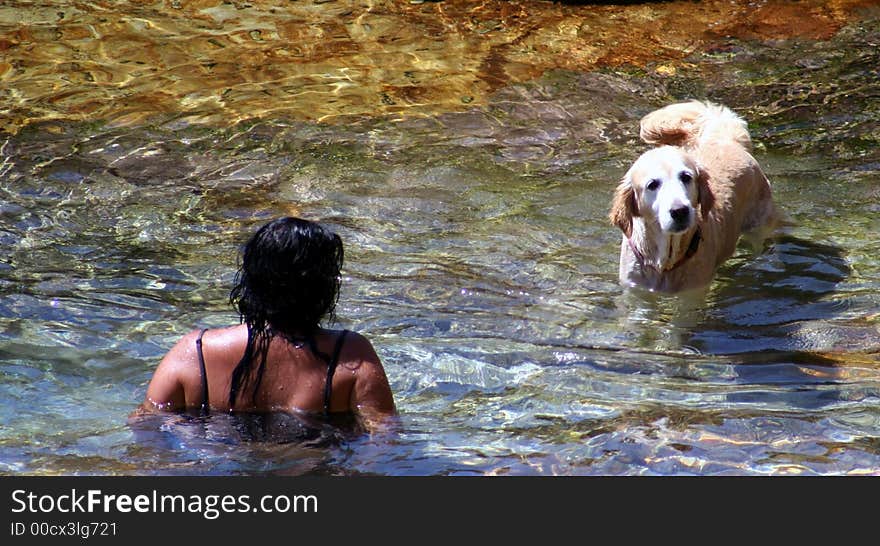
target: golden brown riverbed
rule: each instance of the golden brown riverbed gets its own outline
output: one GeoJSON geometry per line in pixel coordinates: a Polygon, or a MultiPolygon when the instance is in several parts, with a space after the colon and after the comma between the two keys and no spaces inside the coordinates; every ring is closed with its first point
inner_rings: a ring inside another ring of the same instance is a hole
{"type": "Polygon", "coordinates": [[[228,125],[247,119],[273,117],[335,122],[362,115],[427,115],[461,110],[484,103],[493,91],[507,84],[531,80],[553,67],[586,72],[597,67],[651,63],[656,72],[675,72],[675,63],[695,52],[724,47],[725,39],[827,38],[873,3],[865,0],[732,2],[724,0],[616,5],[592,5],[538,1],[345,1],[319,0],[294,2],[273,0],[51,1],[17,2],[0,8],[0,131],[14,133],[30,123],[47,120],[104,121],[125,125],[175,118],[185,123],[228,125]]]}

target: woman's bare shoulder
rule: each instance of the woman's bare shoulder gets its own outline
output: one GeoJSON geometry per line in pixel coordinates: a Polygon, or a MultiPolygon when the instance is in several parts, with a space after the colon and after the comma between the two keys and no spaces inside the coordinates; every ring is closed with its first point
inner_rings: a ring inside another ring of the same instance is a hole
{"type": "Polygon", "coordinates": [[[384,416],[397,414],[393,397],[384,367],[371,342],[364,336],[356,332],[349,331],[346,341],[347,351],[343,351],[342,365],[350,371],[354,381],[352,392],[352,407],[363,416],[369,416],[372,421],[384,416]]]}
{"type": "Polygon", "coordinates": [[[200,334],[200,330],[191,330],[180,338],[162,358],[153,374],[148,385],[144,401],[140,409],[142,411],[169,410],[173,411],[183,409],[186,405],[186,392],[189,384],[198,379],[196,340],[200,334]]]}
{"type": "Polygon", "coordinates": [[[159,369],[163,372],[168,373],[172,371],[182,371],[177,368],[188,367],[190,363],[197,361],[197,351],[196,342],[201,334],[202,330],[198,329],[194,329],[181,336],[160,362],[159,369]]]}
{"type": "Polygon", "coordinates": [[[159,363],[149,383],[143,407],[150,409],[154,408],[172,410],[178,410],[188,406],[193,393],[201,393],[201,367],[199,361],[199,349],[197,341],[201,338],[204,348],[210,347],[215,354],[225,346],[234,344],[240,337],[239,325],[225,328],[207,329],[198,328],[191,330],[182,336],[169,350],[159,363]]]}
{"type": "Polygon", "coordinates": [[[244,343],[247,339],[247,326],[242,324],[204,330],[203,343],[210,346],[213,350],[236,349],[244,343]]]}
{"type": "Polygon", "coordinates": [[[370,364],[377,364],[381,367],[381,362],[371,341],[363,335],[354,331],[348,330],[340,358],[342,365],[356,365],[365,363],[370,364]]]}

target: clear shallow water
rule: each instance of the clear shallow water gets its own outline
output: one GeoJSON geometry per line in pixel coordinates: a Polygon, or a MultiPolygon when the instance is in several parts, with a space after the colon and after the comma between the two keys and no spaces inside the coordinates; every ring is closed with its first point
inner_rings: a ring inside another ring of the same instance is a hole
{"type": "Polygon", "coordinates": [[[729,38],[671,65],[669,59],[583,71],[557,69],[521,83],[505,83],[472,106],[415,117],[356,115],[339,124],[321,124],[280,113],[222,126],[191,123],[173,112],[149,125],[45,118],[4,137],[0,179],[0,405],[0,473],[51,474],[808,474],[880,474],[880,291],[878,114],[880,17],[870,10],[826,40],[811,36],[780,40],[729,38]],[[161,425],[162,439],[141,436],[126,423],[159,359],[179,336],[196,326],[219,326],[237,320],[226,304],[239,244],[260,224],[285,213],[324,221],[340,233],[348,251],[339,322],[370,336],[386,366],[402,417],[402,431],[393,437],[351,438],[318,447],[278,442],[232,442],[191,424],[171,417],[161,425]],[[760,160],[791,225],[757,252],[744,247],[725,265],[705,295],[694,299],[623,292],[616,279],[619,234],[605,219],[613,187],[642,147],[636,140],[637,119],[658,105],[694,96],[725,102],[749,120],[760,160]]]}

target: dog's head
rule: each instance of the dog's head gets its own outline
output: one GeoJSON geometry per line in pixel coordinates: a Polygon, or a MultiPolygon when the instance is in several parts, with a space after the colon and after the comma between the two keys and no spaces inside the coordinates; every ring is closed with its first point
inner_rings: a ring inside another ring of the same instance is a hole
{"type": "Polygon", "coordinates": [[[698,204],[704,218],[708,215],[714,200],[708,184],[708,177],[691,156],[679,148],[668,146],[650,149],[640,156],[626,174],[615,192],[609,216],[612,223],[620,228],[628,238],[632,235],[633,217],[641,217],[648,223],[656,222],[662,230],[669,233],[685,232],[697,221],[696,212],[698,204]]]}

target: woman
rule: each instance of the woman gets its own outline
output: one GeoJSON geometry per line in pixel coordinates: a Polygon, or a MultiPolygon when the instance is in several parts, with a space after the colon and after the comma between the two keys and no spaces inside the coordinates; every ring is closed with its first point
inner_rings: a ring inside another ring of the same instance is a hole
{"type": "Polygon", "coordinates": [[[396,414],[392,393],[381,362],[369,341],[355,332],[328,330],[319,326],[322,319],[333,320],[338,294],[344,247],[339,236],[313,222],[287,216],[262,226],[245,245],[240,266],[229,300],[238,309],[241,325],[193,331],[183,337],[161,361],[149,385],[139,412],[197,410],[203,412],[295,412],[311,416],[356,415],[367,428],[372,428],[396,414]]]}

